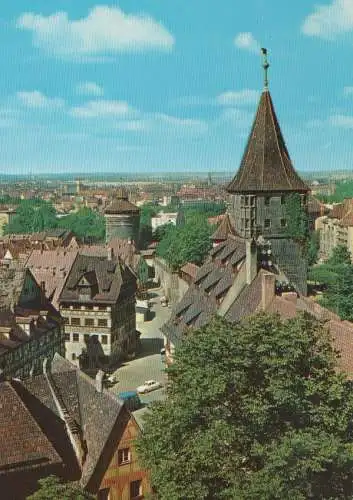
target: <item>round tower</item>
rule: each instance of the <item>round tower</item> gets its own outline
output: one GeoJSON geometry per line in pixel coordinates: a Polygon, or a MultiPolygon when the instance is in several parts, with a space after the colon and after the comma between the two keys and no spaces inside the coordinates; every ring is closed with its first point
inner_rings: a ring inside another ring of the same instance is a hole
{"type": "Polygon", "coordinates": [[[111,204],[106,208],[104,213],[106,228],[106,241],[108,242],[113,238],[130,239],[137,244],[139,235],[140,213],[140,209],[129,201],[127,192],[124,188],[120,187],[117,191],[111,204]]]}

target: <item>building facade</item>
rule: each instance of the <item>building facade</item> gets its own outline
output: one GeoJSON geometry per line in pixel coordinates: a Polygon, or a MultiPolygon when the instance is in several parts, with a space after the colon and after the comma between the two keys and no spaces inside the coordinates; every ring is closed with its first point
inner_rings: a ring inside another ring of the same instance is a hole
{"type": "Polygon", "coordinates": [[[116,396],[103,388],[101,373],[93,380],[57,354],[49,367],[44,363],[44,373],[24,381],[13,380],[0,384],[1,423],[0,434],[0,487],[2,500],[24,500],[39,488],[38,480],[54,475],[101,500],[143,499],[150,489],[148,472],[139,463],[136,455],[133,441],[138,437],[140,430],[134,418],[126,408],[123,401],[119,400],[116,396]]]}
{"type": "Polygon", "coordinates": [[[115,198],[110,205],[106,208],[104,213],[106,225],[106,241],[108,242],[113,238],[129,239],[137,244],[139,240],[140,210],[137,206],[129,202],[127,193],[125,189],[122,188],[117,191],[115,198]]]}
{"type": "Polygon", "coordinates": [[[65,322],[65,342],[67,359],[78,365],[80,359],[85,361],[92,368],[119,358],[135,351],[136,343],[136,322],[135,309],[136,277],[129,267],[114,259],[111,255],[104,257],[78,255],[72,267],[59,299],[60,310],[65,322]]]}
{"type": "Polygon", "coordinates": [[[324,261],[330,257],[334,248],[339,245],[344,245],[351,254],[353,260],[353,199],[345,199],[343,203],[336,204],[329,215],[318,218],[316,222],[316,228],[320,233],[320,243],[319,256],[324,261]]]}
{"type": "Polygon", "coordinates": [[[44,292],[28,269],[20,268],[0,268],[0,371],[3,378],[15,377],[23,379],[42,371],[42,364],[45,358],[51,360],[56,352],[65,355],[64,330],[63,321],[59,313],[46,298],[44,292]]]}

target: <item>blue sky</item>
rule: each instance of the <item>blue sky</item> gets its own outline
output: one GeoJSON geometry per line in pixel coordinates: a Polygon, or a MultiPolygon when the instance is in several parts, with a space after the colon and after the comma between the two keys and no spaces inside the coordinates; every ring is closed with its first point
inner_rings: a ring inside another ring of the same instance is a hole
{"type": "Polygon", "coordinates": [[[292,159],[297,169],[303,171],[351,168],[353,157],[353,0],[338,0],[287,2],[280,0],[250,0],[243,2],[228,0],[126,0],[109,4],[83,0],[35,1],[14,0],[3,4],[0,19],[1,68],[0,89],[0,172],[9,173],[82,172],[237,171],[263,83],[259,48],[268,47],[271,66],[269,71],[270,89],[292,159]]]}

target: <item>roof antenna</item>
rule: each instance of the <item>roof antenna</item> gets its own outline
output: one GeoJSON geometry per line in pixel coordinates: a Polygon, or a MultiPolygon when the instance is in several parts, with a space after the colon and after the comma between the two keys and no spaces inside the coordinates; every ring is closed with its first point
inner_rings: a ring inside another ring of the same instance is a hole
{"type": "Polygon", "coordinates": [[[264,90],[268,90],[268,69],[270,65],[268,62],[267,55],[267,49],[265,48],[261,48],[261,52],[263,56],[263,60],[264,76],[264,90]]]}

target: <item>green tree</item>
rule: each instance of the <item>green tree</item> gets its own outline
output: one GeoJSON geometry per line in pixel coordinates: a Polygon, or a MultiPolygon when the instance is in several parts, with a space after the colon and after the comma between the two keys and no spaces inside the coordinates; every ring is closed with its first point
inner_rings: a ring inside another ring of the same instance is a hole
{"type": "Polygon", "coordinates": [[[33,494],[26,499],[29,500],[93,500],[92,496],[80,490],[79,489],[68,484],[63,483],[58,477],[54,476],[49,476],[45,478],[38,481],[39,485],[39,489],[33,494]]]}
{"type": "Polygon", "coordinates": [[[320,232],[318,231],[313,231],[310,236],[308,247],[308,262],[309,266],[310,266],[314,265],[317,261],[320,247],[320,232]]]}
{"type": "Polygon", "coordinates": [[[351,255],[346,246],[342,245],[336,245],[338,246],[334,247],[332,253],[327,261],[327,265],[334,266],[342,264],[351,264],[351,255]]]}
{"type": "Polygon", "coordinates": [[[5,228],[4,231],[6,234],[19,233],[27,233],[40,232],[49,229],[55,228],[57,225],[56,213],[55,209],[51,203],[36,199],[31,200],[24,200],[18,205],[16,214],[11,221],[5,228]]]}
{"type": "Polygon", "coordinates": [[[76,237],[85,243],[92,243],[104,241],[105,235],[105,222],[104,217],[97,212],[87,207],[83,207],[75,213],[69,215],[59,220],[59,226],[73,232],[76,237]]]}
{"type": "Polygon", "coordinates": [[[188,222],[184,225],[171,227],[165,234],[159,243],[157,250],[157,254],[166,260],[173,270],[176,271],[187,262],[191,262],[198,265],[202,264],[212,245],[210,238],[212,230],[211,226],[203,219],[195,218],[188,222]]]}
{"type": "Polygon", "coordinates": [[[322,299],[321,300],[321,304],[334,312],[342,318],[342,319],[352,321],[353,319],[353,312],[352,308],[353,300],[353,266],[350,264],[340,264],[335,266],[336,275],[336,279],[329,283],[327,291],[325,291],[322,299]]]}
{"type": "Polygon", "coordinates": [[[175,226],[171,223],[167,223],[165,224],[160,226],[154,231],[153,236],[152,236],[154,240],[159,241],[161,241],[166,235],[168,231],[174,227],[175,226]]]}
{"type": "Polygon", "coordinates": [[[286,232],[288,237],[299,243],[303,251],[306,252],[308,244],[309,236],[309,232],[308,217],[306,212],[302,204],[301,197],[298,193],[294,193],[287,196],[285,205],[285,209],[287,225],[286,232]]]}
{"type": "Polygon", "coordinates": [[[353,460],[352,425],[353,397],[352,384],[336,371],[336,357],[326,330],[317,322],[304,314],[283,323],[277,315],[260,314],[240,323],[231,324],[217,317],[206,326],[185,337],[175,354],[175,362],[168,371],[167,401],[155,403],[145,418],[143,434],[137,442],[138,453],[145,466],[151,470],[151,478],[160,500],[228,499],[245,500],[339,499],[352,498],[353,460]]]}

